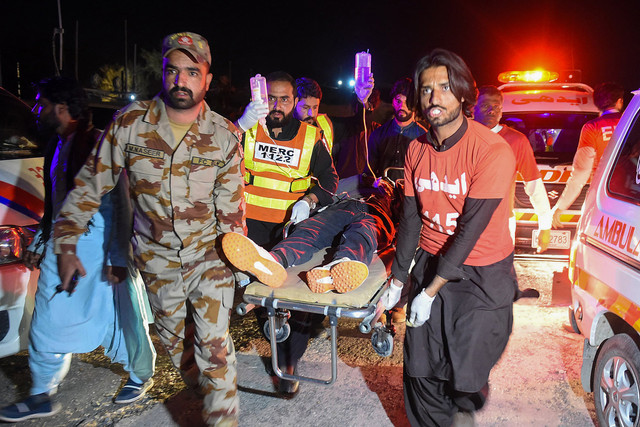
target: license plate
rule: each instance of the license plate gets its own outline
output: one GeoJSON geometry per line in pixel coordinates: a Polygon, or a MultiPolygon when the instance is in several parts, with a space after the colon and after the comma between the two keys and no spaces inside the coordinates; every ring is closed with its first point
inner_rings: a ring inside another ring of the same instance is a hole
{"type": "MultiPolygon", "coordinates": [[[[571,244],[571,232],[568,230],[550,230],[550,240],[548,248],[551,249],[569,249],[571,244]]],[[[531,244],[532,248],[537,248],[538,244],[538,238],[539,230],[535,229],[532,232],[532,237],[531,244]]]]}

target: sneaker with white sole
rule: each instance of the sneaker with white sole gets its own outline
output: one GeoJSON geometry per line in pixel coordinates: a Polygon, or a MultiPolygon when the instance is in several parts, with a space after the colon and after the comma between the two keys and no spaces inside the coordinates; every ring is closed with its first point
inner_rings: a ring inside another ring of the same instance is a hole
{"type": "Polygon", "coordinates": [[[124,404],[131,403],[140,399],[144,396],[147,390],[152,387],[153,383],[153,379],[150,379],[143,383],[138,383],[129,378],[126,383],[114,399],[114,403],[120,404],[124,404]]]}
{"type": "Polygon", "coordinates": [[[306,273],[307,283],[311,291],[315,293],[325,293],[330,291],[334,289],[333,280],[330,273],[330,268],[323,266],[322,267],[318,267],[311,270],[306,273]]]}
{"type": "Polygon", "coordinates": [[[348,292],[355,289],[361,285],[368,276],[368,267],[362,262],[343,257],[323,266],[315,268],[307,272],[307,283],[312,292],[317,293],[325,293],[334,290],[340,293],[348,292]]]}
{"type": "Polygon", "coordinates": [[[365,280],[368,276],[369,272],[367,265],[362,262],[351,260],[347,258],[343,258],[332,266],[330,272],[333,279],[333,285],[336,291],[340,293],[343,293],[351,291],[359,287],[365,280]]]}
{"type": "Polygon", "coordinates": [[[266,285],[275,288],[282,287],[287,276],[285,268],[267,251],[257,245],[244,235],[234,232],[224,234],[222,241],[222,248],[229,261],[237,268],[242,271],[251,273],[261,282],[266,285]]]}
{"type": "Polygon", "coordinates": [[[34,418],[41,418],[51,416],[60,411],[61,407],[59,403],[53,401],[51,397],[45,393],[33,395],[21,401],[1,409],[0,410],[0,421],[9,422],[18,422],[34,418]]]}

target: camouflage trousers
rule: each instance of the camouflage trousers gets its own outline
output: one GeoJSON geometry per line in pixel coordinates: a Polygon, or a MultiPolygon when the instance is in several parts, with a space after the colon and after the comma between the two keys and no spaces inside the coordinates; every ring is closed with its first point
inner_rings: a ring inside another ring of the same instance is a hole
{"type": "Polygon", "coordinates": [[[203,418],[209,425],[226,426],[234,426],[238,424],[239,399],[237,393],[237,375],[235,350],[228,330],[230,311],[233,304],[234,282],[231,271],[219,260],[201,261],[179,268],[167,268],[159,274],[142,273],[153,312],[158,333],[174,365],[179,369],[186,384],[197,387],[204,396],[203,418]]]}

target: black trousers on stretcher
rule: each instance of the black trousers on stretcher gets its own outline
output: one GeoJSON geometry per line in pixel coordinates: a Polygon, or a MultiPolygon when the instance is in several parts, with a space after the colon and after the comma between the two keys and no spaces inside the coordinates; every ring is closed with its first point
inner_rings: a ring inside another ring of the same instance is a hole
{"type": "MultiPolygon", "coordinates": [[[[384,214],[380,214],[377,205],[371,205],[362,201],[347,199],[330,206],[321,212],[298,224],[291,231],[287,239],[277,242],[282,236],[282,225],[247,219],[248,237],[257,244],[270,251],[285,267],[306,262],[318,251],[329,246],[338,247],[332,259],[345,257],[369,264],[377,247],[385,247],[392,241],[393,225],[384,214]]],[[[285,341],[278,344],[278,359],[280,367],[295,366],[306,350],[310,336],[316,325],[322,322],[324,316],[301,312],[291,311],[289,321],[292,335],[285,341]]],[[[262,331],[267,318],[266,308],[256,310],[257,318],[262,331]]]]}
{"type": "MultiPolygon", "coordinates": [[[[420,327],[406,329],[404,348],[404,387],[406,412],[412,426],[450,426],[457,411],[475,411],[483,406],[486,396],[490,371],[502,354],[507,344],[512,327],[513,318],[512,309],[518,288],[512,254],[500,261],[486,266],[462,266],[464,277],[459,280],[453,280],[444,285],[433,302],[429,319],[420,327]]],[[[409,307],[415,295],[428,285],[436,274],[439,258],[419,249],[415,256],[416,263],[411,273],[414,277],[409,307]]]]}

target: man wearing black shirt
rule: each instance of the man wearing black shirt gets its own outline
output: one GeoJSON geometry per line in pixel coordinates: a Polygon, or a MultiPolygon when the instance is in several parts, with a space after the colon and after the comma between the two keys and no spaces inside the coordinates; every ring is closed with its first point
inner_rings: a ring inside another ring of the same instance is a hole
{"type": "MultiPolygon", "coordinates": [[[[411,141],[426,133],[425,127],[416,121],[413,109],[414,101],[414,95],[413,80],[409,78],[404,78],[395,82],[390,93],[394,112],[394,117],[372,132],[368,142],[369,160],[375,176],[382,176],[386,168],[391,167],[402,169],[407,148],[411,141]]],[[[389,177],[394,180],[403,177],[403,170],[389,171],[389,177]]]]}

